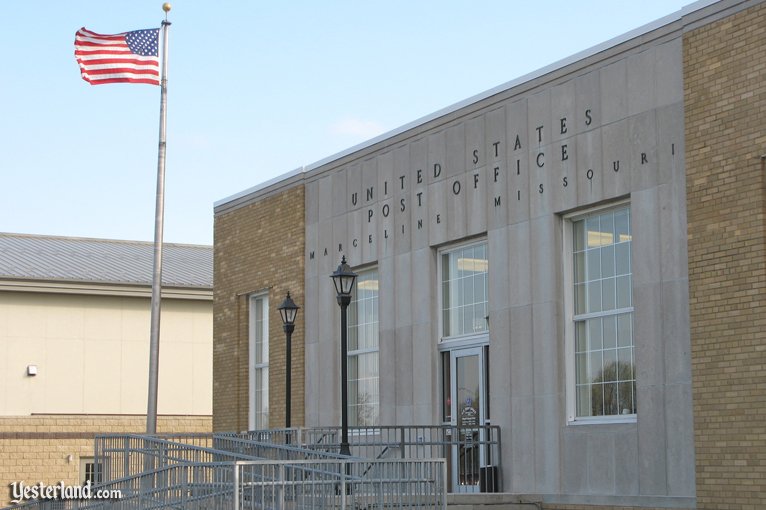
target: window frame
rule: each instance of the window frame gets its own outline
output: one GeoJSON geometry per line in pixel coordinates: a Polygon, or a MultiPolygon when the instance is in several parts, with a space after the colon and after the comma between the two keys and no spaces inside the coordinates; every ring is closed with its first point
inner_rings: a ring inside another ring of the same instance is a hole
{"type": "Polygon", "coordinates": [[[462,347],[469,347],[475,345],[484,345],[488,343],[489,339],[489,324],[487,320],[487,327],[485,331],[448,336],[444,336],[444,301],[442,276],[443,272],[443,256],[448,253],[461,249],[474,246],[484,245],[486,250],[486,257],[488,265],[487,273],[487,314],[485,318],[486,321],[489,315],[489,243],[487,237],[483,237],[456,243],[452,243],[442,247],[437,250],[437,276],[436,280],[438,299],[437,319],[438,325],[438,342],[440,350],[462,347]]]}
{"type": "MultiPolygon", "coordinates": [[[[597,312],[581,314],[577,316],[578,320],[585,320],[589,318],[615,316],[629,312],[633,323],[635,318],[635,309],[632,297],[633,293],[633,284],[634,268],[632,239],[634,235],[632,225],[632,211],[631,202],[629,198],[619,200],[581,210],[576,211],[563,215],[563,259],[564,265],[563,272],[565,319],[564,335],[565,339],[565,372],[567,425],[610,424],[637,423],[637,413],[623,415],[577,416],[577,390],[575,344],[575,322],[574,248],[574,222],[584,218],[611,210],[627,207],[631,216],[631,306],[612,310],[607,313],[597,312]]],[[[631,337],[634,356],[634,378],[636,377],[635,356],[635,333],[633,325],[631,329],[631,337]]]]}
{"type": "MultiPolygon", "coordinates": [[[[380,274],[377,265],[361,267],[354,270],[358,275],[352,291],[352,297],[349,307],[348,313],[350,316],[352,307],[357,307],[359,301],[358,296],[360,277],[368,273],[375,273],[378,282],[378,286],[375,305],[377,309],[373,312],[377,319],[373,324],[376,338],[376,343],[375,347],[369,347],[353,349],[348,348],[346,357],[347,367],[350,367],[352,357],[358,358],[368,354],[377,353],[377,375],[378,387],[377,400],[374,404],[376,418],[373,423],[360,424],[358,423],[350,425],[354,427],[376,427],[380,425],[380,392],[381,390],[380,381],[380,274]]],[[[359,416],[354,412],[360,405],[357,397],[353,403],[349,397],[348,408],[348,414],[349,418],[359,416]]],[[[358,322],[359,314],[358,307],[356,310],[357,324],[351,325],[349,320],[347,327],[348,335],[350,338],[352,328],[362,325],[358,322]]],[[[347,383],[350,386],[352,381],[350,377],[347,383]]],[[[357,347],[359,336],[357,332],[357,347]]],[[[354,394],[358,397],[358,391],[354,394]]],[[[358,376],[356,381],[361,380],[358,376]]],[[[363,325],[371,324],[366,322],[363,325]]],[[[349,395],[351,393],[349,386],[349,395]]]]}
{"type": "Polygon", "coordinates": [[[260,291],[248,295],[248,430],[269,429],[269,423],[265,423],[263,427],[258,427],[258,416],[265,415],[268,422],[269,410],[269,348],[270,344],[269,331],[269,298],[268,291],[260,291]],[[259,300],[263,302],[263,322],[261,327],[263,336],[263,351],[261,363],[256,363],[256,354],[255,350],[256,338],[256,307],[259,300]],[[262,403],[261,410],[256,410],[255,374],[264,369],[266,370],[265,407],[262,403]]]}
{"type": "Polygon", "coordinates": [[[102,479],[103,466],[101,462],[96,462],[94,457],[87,457],[81,456],[79,459],[79,473],[80,485],[84,487],[90,479],[91,485],[101,483],[102,479]],[[89,473],[88,466],[92,466],[89,473]]]}

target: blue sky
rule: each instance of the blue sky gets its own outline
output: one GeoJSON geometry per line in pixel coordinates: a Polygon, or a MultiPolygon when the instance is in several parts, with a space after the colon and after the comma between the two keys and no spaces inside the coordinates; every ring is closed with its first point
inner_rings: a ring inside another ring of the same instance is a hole
{"type": "MultiPolygon", "coordinates": [[[[213,244],[213,203],[298,167],[321,159],[674,12],[691,2],[674,0],[614,1],[423,0],[291,2],[178,0],[170,13],[168,128],[165,227],[165,242],[213,244]]],[[[68,0],[64,2],[2,2],[0,101],[0,169],[4,191],[0,206],[0,231],[8,232],[140,240],[153,240],[160,87],[122,84],[91,86],[82,80],[73,55],[74,32],[82,26],[104,34],[158,26],[164,17],[159,0],[68,0]]]]}

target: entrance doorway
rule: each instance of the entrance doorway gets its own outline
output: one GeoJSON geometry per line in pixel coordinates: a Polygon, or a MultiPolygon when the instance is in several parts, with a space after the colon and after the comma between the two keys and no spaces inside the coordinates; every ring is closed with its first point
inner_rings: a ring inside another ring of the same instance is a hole
{"type": "Polygon", "coordinates": [[[444,384],[445,421],[456,428],[452,432],[458,436],[452,438],[453,444],[449,461],[451,474],[452,492],[478,492],[480,488],[480,476],[487,463],[486,434],[484,427],[488,420],[487,389],[488,370],[487,359],[487,346],[477,346],[452,350],[444,353],[444,369],[445,373],[444,384]]]}

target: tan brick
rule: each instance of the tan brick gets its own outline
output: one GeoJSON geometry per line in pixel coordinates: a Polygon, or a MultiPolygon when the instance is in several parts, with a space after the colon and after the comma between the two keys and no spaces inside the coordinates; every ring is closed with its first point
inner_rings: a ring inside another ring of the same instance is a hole
{"type": "Polygon", "coordinates": [[[684,68],[688,235],[693,384],[698,509],[738,509],[761,508],[766,500],[766,373],[766,329],[763,322],[766,317],[766,228],[764,224],[764,192],[766,181],[759,156],[766,152],[766,132],[763,121],[766,110],[766,7],[762,4],[684,34],[684,68]]]}
{"type": "MultiPolygon", "coordinates": [[[[271,427],[283,427],[285,423],[285,337],[277,308],[289,290],[296,303],[302,306],[304,302],[305,207],[303,186],[298,186],[265,198],[258,202],[215,216],[214,296],[213,427],[216,431],[246,430],[248,426],[248,294],[268,289],[269,303],[269,405],[271,427]]],[[[292,337],[292,368],[291,425],[304,425],[304,325],[299,319],[292,337]]]]}
{"type": "MultiPolygon", "coordinates": [[[[7,487],[13,481],[56,483],[62,480],[68,484],[79,484],[79,460],[81,456],[92,457],[94,448],[94,438],[96,434],[128,431],[138,433],[145,431],[146,421],[144,416],[61,415],[35,415],[31,416],[0,416],[0,487],[7,487]],[[32,439],[24,434],[37,434],[32,439]],[[47,423],[62,423],[50,427],[47,423]],[[78,435],[74,439],[67,436],[78,435]],[[67,460],[72,454],[72,461],[67,460]]],[[[158,431],[169,433],[198,432],[211,432],[213,419],[209,416],[159,416],[158,421],[158,431]]],[[[9,504],[8,491],[0,491],[0,508],[9,504]]]]}

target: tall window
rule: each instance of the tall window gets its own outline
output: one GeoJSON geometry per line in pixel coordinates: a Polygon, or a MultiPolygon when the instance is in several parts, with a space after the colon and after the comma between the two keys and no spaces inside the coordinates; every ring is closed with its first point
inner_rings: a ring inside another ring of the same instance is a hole
{"type": "Polygon", "coordinates": [[[370,426],[379,424],[379,365],[378,360],[379,348],[378,301],[379,283],[377,269],[360,271],[348,311],[348,383],[349,407],[348,412],[350,426],[370,426]]]}
{"type": "Polygon", "coordinates": [[[572,235],[574,338],[575,413],[577,418],[623,415],[635,415],[637,407],[636,403],[633,322],[630,209],[628,205],[571,218],[572,235]]]}
{"type": "Polygon", "coordinates": [[[488,332],[488,268],[487,245],[483,243],[459,247],[441,254],[441,278],[442,338],[483,333],[488,332]]]}
{"type": "Polygon", "coordinates": [[[268,325],[268,296],[264,294],[251,296],[249,300],[249,364],[250,386],[250,400],[249,429],[254,430],[265,429],[269,427],[269,350],[268,325]]]}

